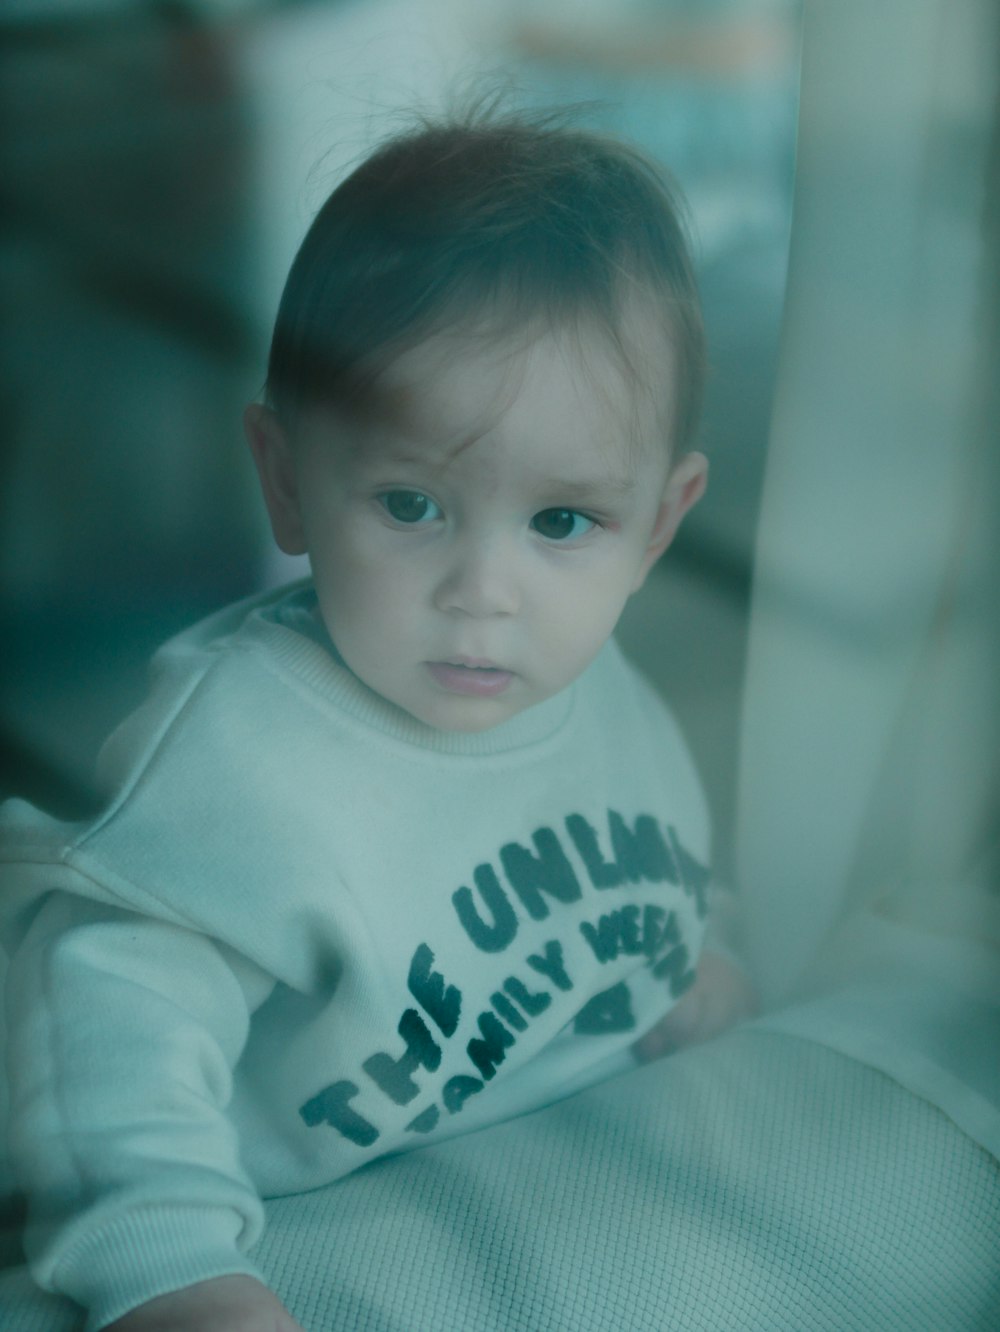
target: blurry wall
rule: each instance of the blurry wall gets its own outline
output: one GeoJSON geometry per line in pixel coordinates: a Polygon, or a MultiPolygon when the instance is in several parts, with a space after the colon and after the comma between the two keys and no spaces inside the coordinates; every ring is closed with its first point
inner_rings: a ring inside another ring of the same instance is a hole
{"type": "Polygon", "coordinates": [[[854,0],[839,6],[807,5],[793,239],[778,388],[758,542],[741,775],[740,862],[753,907],[753,945],[764,993],[776,1000],[806,974],[818,950],[844,922],[864,909],[977,942],[1000,944],[1000,531],[995,514],[1000,475],[1000,13],[992,0],[854,0]]]}
{"type": "Polygon", "coordinates": [[[256,279],[249,174],[250,107],[224,24],[183,3],[51,5],[22,2],[3,14],[0,71],[2,97],[0,284],[6,329],[0,375],[4,430],[0,483],[0,627],[5,642],[0,707],[4,784],[69,796],[86,787],[96,740],[142,690],[143,662],[156,642],[209,607],[253,588],[261,527],[242,458],[240,410],[260,372],[260,342],[247,322],[246,296],[256,279]]]}

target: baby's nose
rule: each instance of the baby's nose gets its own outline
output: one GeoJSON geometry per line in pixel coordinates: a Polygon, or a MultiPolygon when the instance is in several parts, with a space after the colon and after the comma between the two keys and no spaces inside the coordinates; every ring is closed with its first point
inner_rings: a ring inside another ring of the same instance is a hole
{"type": "Polygon", "coordinates": [[[466,543],[455,553],[455,557],[438,587],[435,597],[435,604],[439,610],[481,618],[515,614],[521,605],[515,563],[511,552],[504,549],[503,542],[466,543]]]}

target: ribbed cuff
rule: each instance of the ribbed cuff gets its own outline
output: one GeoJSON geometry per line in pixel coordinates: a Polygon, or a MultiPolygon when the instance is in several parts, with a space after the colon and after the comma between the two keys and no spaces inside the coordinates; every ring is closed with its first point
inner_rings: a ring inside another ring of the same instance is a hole
{"type": "Polygon", "coordinates": [[[94,1332],[150,1299],[214,1277],[241,1274],[261,1279],[259,1271],[246,1258],[237,1243],[246,1219],[233,1209],[163,1206],[125,1215],[78,1240],[65,1251],[54,1274],[54,1285],[88,1310],[86,1332],[94,1332]]]}

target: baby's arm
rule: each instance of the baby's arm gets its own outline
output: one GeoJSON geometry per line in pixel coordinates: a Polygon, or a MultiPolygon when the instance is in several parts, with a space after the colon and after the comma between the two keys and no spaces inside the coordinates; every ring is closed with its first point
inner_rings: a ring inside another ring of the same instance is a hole
{"type": "Polygon", "coordinates": [[[105,1332],[303,1332],[274,1295],[262,1284],[253,1278],[237,1275],[208,1280],[150,1301],[106,1327],[105,1332]]]}
{"type": "Polygon", "coordinates": [[[753,1016],[756,1011],[756,998],[748,977],[741,967],[722,954],[706,950],[699,959],[696,980],[667,1015],[632,1046],[636,1057],[643,1063],[712,1038],[737,1023],[753,1016]]]}
{"type": "Polygon", "coordinates": [[[742,951],[742,930],[739,897],[728,887],[713,882],[709,890],[709,922],[703,951],[698,962],[696,979],[666,1016],[632,1047],[636,1057],[644,1062],[715,1037],[730,1027],[755,1015],[758,1008],[756,993],[747,972],[740,963],[742,951]]]}
{"type": "Polygon", "coordinates": [[[241,1166],[236,1134],[225,1113],[231,1090],[231,1071],[245,1043],[251,1005],[263,997],[264,977],[225,955],[212,940],[194,931],[54,892],[44,902],[11,961],[8,989],[12,1077],[11,1144],[16,1172],[30,1200],[26,1246],[34,1275],[43,1287],[64,1293],[91,1310],[92,1326],[102,1326],[159,1295],[212,1278],[257,1275],[244,1252],[262,1227],[262,1204],[241,1166]]]}

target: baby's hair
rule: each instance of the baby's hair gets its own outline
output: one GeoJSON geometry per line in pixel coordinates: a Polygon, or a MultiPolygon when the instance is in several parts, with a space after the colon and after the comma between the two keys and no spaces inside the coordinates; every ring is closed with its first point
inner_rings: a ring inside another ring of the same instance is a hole
{"type": "Polygon", "coordinates": [[[705,374],[705,341],[696,283],[678,204],[661,170],[635,149],[609,137],[571,127],[553,115],[526,116],[486,111],[436,122],[427,120],[383,143],[333,191],[315,218],[295,258],[282,296],[270,353],[266,399],[288,430],[293,430],[303,409],[317,404],[360,408],[377,373],[402,351],[445,328],[486,325],[492,333],[535,326],[540,317],[552,326],[591,320],[607,334],[632,372],[639,374],[622,337],[625,309],[638,301],[662,320],[674,361],[673,444],[686,448],[695,434],[705,374]]]}

